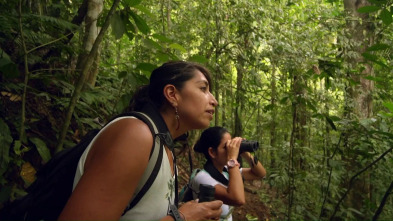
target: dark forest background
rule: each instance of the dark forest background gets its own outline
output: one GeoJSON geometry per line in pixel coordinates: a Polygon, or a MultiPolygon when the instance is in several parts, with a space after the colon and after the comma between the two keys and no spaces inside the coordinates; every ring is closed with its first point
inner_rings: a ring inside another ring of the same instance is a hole
{"type": "MultiPolygon", "coordinates": [[[[213,92],[219,102],[213,124],[225,126],[235,135],[259,141],[261,148],[255,153],[269,173],[263,183],[268,187],[258,190],[259,199],[270,207],[271,219],[288,220],[346,220],[350,219],[377,220],[393,219],[393,156],[393,101],[392,0],[205,0],[194,1],[174,0],[29,0],[0,0],[0,204],[24,194],[26,188],[35,180],[35,172],[57,152],[73,146],[89,129],[98,128],[112,116],[125,110],[137,86],[147,83],[152,70],[168,60],[187,60],[201,63],[210,69],[214,77],[213,92]]],[[[190,145],[196,140],[200,131],[191,133],[190,145]]],[[[187,158],[181,158],[179,162],[187,164],[187,158]]]]}

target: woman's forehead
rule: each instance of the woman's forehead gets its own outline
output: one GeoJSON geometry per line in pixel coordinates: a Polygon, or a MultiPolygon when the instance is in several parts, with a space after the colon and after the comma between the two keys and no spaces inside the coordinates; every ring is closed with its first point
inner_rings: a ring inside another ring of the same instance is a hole
{"type": "Polygon", "coordinates": [[[222,141],[225,142],[230,139],[231,139],[231,136],[229,132],[225,132],[222,137],[222,141]]]}
{"type": "Polygon", "coordinates": [[[208,81],[206,77],[203,73],[198,70],[197,70],[193,73],[195,73],[193,77],[192,78],[194,81],[199,82],[206,82],[208,85],[208,81]]]}

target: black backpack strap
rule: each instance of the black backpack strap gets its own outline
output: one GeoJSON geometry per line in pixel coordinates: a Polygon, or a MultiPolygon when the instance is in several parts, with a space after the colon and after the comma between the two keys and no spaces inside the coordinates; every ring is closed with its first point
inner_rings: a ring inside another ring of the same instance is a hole
{"type": "MultiPolygon", "coordinates": [[[[154,142],[150,156],[148,165],[142,177],[130,202],[130,203],[124,211],[123,215],[129,210],[133,208],[141,199],[151,186],[156,178],[162,163],[164,144],[173,151],[174,144],[173,140],[165,122],[155,106],[151,103],[147,103],[142,109],[140,113],[135,111],[129,113],[125,113],[117,116],[117,117],[126,116],[134,116],[141,120],[148,125],[153,135],[154,142]]],[[[177,191],[176,189],[175,202],[178,197],[177,191]]],[[[175,178],[176,176],[176,165],[175,168],[175,178]]]]}
{"type": "Polygon", "coordinates": [[[216,180],[227,186],[228,186],[229,181],[228,180],[225,176],[216,169],[211,161],[207,161],[204,166],[205,171],[206,171],[216,180]]]}
{"type": "Polygon", "coordinates": [[[144,123],[148,125],[153,135],[153,139],[154,141],[151,153],[150,154],[149,162],[141,179],[139,182],[134,194],[129,204],[124,211],[123,215],[124,214],[135,206],[149,189],[155,180],[160,169],[163,157],[163,145],[159,137],[159,132],[155,124],[150,117],[143,113],[139,112],[132,112],[125,115],[126,116],[134,116],[139,119],[143,121],[144,123]]]}

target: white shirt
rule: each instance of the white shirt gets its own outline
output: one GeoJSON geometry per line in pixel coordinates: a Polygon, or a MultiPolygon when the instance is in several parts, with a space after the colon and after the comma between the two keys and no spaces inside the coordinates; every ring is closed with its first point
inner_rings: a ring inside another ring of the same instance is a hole
{"type": "MultiPolygon", "coordinates": [[[[223,186],[227,189],[227,186],[216,180],[206,171],[204,170],[200,170],[202,171],[198,172],[191,182],[191,188],[197,192],[193,192],[193,198],[196,199],[198,198],[197,194],[199,191],[199,185],[202,184],[206,184],[214,186],[218,184],[223,186]]],[[[232,214],[234,207],[226,204],[223,204],[221,208],[222,208],[222,212],[220,218],[220,220],[225,221],[223,220],[232,221],[232,214]]],[[[226,172],[221,173],[228,179],[229,179],[229,174],[226,172]]],[[[240,169],[241,174],[242,173],[242,169],[240,169]]]]}

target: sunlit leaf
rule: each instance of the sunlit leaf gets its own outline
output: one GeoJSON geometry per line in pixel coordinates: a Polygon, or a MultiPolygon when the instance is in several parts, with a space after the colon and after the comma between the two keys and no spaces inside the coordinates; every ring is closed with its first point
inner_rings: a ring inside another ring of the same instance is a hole
{"type": "Polygon", "coordinates": [[[199,62],[197,63],[205,64],[209,61],[208,60],[206,57],[198,55],[194,55],[190,57],[189,60],[190,61],[199,62]]]}
{"type": "Polygon", "coordinates": [[[187,51],[184,47],[177,43],[172,43],[174,44],[170,44],[169,47],[170,48],[178,50],[181,52],[185,53],[187,51]]]}
{"type": "Polygon", "coordinates": [[[393,113],[393,103],[387,102],[382,104],[384,105],[384,106],[389,109],[389,111],[393,113]]]}
{"type": "Polygon", "coordinates": [[[157,34],[153,34],[152,37],[162,42],[164,42],[168,43],[172,42],[172,40],[163,35],[157,34]]]}

